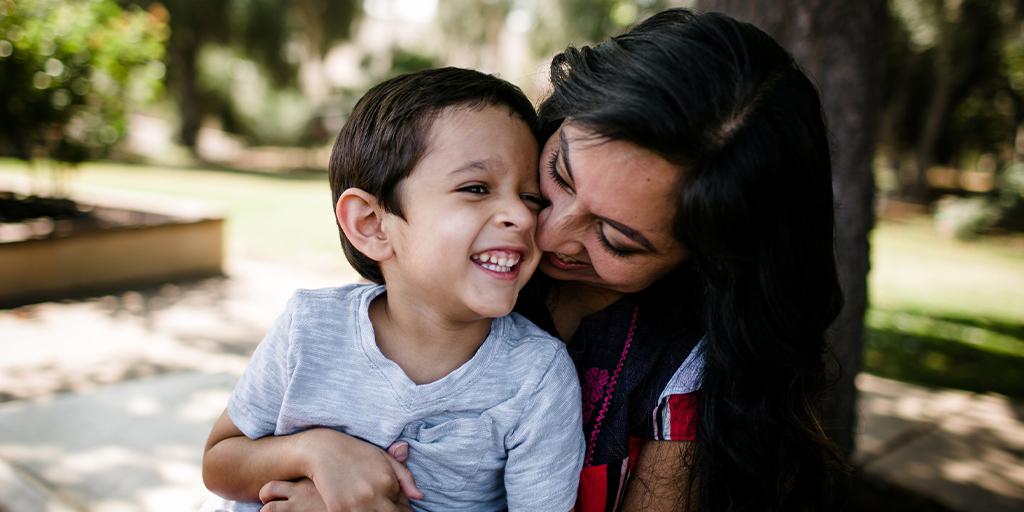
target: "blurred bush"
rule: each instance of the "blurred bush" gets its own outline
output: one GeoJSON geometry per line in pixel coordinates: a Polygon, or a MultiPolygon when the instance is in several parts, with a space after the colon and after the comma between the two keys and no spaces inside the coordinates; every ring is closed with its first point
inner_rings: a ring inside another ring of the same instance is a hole
{"type": "Polygon", "coordinates": [[[1024,231],[1024,161],[1013,161],[999,174],[995,189],[988,194],[966,197],[946,196],[936,202],[934,217],[937,229],[945,235],[965,240],[1000,229],[1015,231],[1024,231]]]}
{"type": "Polygon", "coordinates": [[[138,8],[122,9],[114,0],[82,0],[71,2],[52,0],[0,0],[0,151],[26,160],[42,157],[73,163],[102,156],[126,133],[125,109],[128,103],[152,100],[162,92],[164,44],[168,36],[166,12],[156,9],[147,12],[138,8]]]}
{"type": "Polygon", "coordinates": [[[278,86],[262,65],[246,57],[242,52],[228,47],[209,45],[201,50],[199,56],[199,85],[206,93],[208,101],[216,105],[225,128],[229,131],[243,135],[250,144],[293,146],[310,142],[310,127],[314,120],[315,109],[297,88],[292,86],[278,86]]]}

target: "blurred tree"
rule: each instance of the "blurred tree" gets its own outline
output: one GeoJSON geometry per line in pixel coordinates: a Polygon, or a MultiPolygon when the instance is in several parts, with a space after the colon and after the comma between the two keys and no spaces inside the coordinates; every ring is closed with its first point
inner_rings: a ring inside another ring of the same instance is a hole
{"type": "Polygon", "coordinates": [[[468,51],[475,58],[468,65],[475,68],[492,69],[496,67],[500,40],[509,14],[514,6],[521,2],[514,0],[439,0],[436,20],[448,45],[456,50],[468,51]]]}
{"type": "Polygon", "coordinates": [[[882,104],[879,95],[888,14],[885,0],[866,0],[862,2],[823,2],[812,0],[780,0],[769,4],[736,0],[700,0],[701,9],[720,11],[754,23],[772,35],[791,52],[820,88],[833,146],[833,180],[836,200],[837,246],[841,283],[846,297],[845,307],[831,329],[832,348],[842,370],[824,405],[825,426],[831,437],[848,456],[854,451],[857,392],[853,380],[862,367],[864,320],[867,303],[867,274],[869,266],[869,234],[873,226],[874,184],[872,170],[876,128],[882,104]]]}
{"type": "Polygon", "coordinates": [[[1022,46],[1022,9],[1017,0],[891,0],[891,8],[895,18],[889,47],[890,73],[884,87],[887,99],[882,132],[881,146],[889,165],[909,178],[902,181],[901,196],[924,202],[933,200],[926,174],[935,163],[956,167],[973,166],[971,161],[986,153],[996,155],[1001,163],[1011,158],[1015,133],[1024,113],[1023,80],[1013,78],[1024,75],[1024,62],[1015,56],[1022,46]]]}
{"type": "Polygon", "coordinates": [[[72,2],[53,0],[0,0],[0,148],[26,160],[40,156],[71,164],[104,155],[126,133],[125,106],[131,100],[149,101],[159,94],[164,73],[162,60],[167,32],[165,13],[159,10],[146,12],[136,7],[122,10],[113,0],[83,0],[72,2]]]}
{"type": "Polygon", "coordinates": [[[537,21],[532,39],[534,53],[538,55],[547,56],[569,45],[594,44],[620,33],[638,21],[664,9],[675,3],[668,0],[560,0],[556,2],[537,2],[535,6],[535,14],[537,21]]]}
{"type": "Polygon", "coordinates": [[[571,44],[595,44],[623,31],[638,20],[664,9],[673,2],[666,0],[559,0],[555,2],[536,0],[439,0],[437,21],[450,46],[462,49],[470,49],[476,60],[470,65],[491,69],[496,67],[499,44],[510,14],[518,10],[530,19],[530,47],[535,56],[546,58],[571,44]]]}
{"type": "Polygon", "coordinates": [[[206,45],[217,43],[233,47],[259,64],[277,86],[296,82],[296,67],[304,63],[314,66],[311,75],[322,78],[319,63],[333,41],[348,37],[361,9],[358,0],[210,0],[203,2],[188,0],[131,0],[145,7],[163,5],[170,13],[171,36],[168,45],[168,86],[174,93],[178,105],[181,125],[179,141],[194,151],[198,132],[203,116],[217,106],[224,107],[222,99],[212,98],[200,87],[198,62],[201,49],[206,45]],[[289,43],[295,42],[295,51],[289,52],[289,43]]]}

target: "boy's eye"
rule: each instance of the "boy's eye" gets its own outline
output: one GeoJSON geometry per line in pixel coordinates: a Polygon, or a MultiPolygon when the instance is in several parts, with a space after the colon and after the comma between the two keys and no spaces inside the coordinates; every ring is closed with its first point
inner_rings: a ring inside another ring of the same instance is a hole
{"type": "Polygon", "coordinates": [[[488,193],[488,189],[486,185],[478,184],[464,186],[458,189],[459,192],[465,192],[473,194],[484,194],[488,193]]]}
{"type": "Polygon", "coordinates": [[[539,210],[546,208],[550,204],[543,197],[538,194],[528,193],[520,194],[520,198],[525,202],[535,207],[539,210]]]}

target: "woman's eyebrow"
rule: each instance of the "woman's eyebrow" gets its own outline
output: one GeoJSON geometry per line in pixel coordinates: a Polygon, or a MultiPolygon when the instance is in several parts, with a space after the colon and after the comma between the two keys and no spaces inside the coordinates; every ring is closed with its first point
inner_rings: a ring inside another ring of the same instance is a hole
{"type": "Polygon", "coordinates": [[[625,236],[641,245],[649,251],[656,252],[654,245],[645,237],[639,232],[630,227],[613,220],[601,217],[599,217],[601,221],[607,224],[623,234],[625,236]]]}

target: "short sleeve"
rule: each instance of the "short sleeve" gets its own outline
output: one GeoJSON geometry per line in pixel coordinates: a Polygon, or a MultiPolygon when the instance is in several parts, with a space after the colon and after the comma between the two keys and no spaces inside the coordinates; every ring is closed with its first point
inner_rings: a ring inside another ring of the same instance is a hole
{"type": "Polygon", "coordinates": [[[571,509],[575,502],[585,447],[582,426],[580,390],[575,368],[564,347],[559,346],[547,370],[524,408],[520,421],[509,437],[505,477],[505,483],[509,511],[566,511],[571,509]]]}
{"type": "Polygon", "coordinates": [[[658,403],[653,412],[653,426],[652,439],[668,441],[692,441],[696,439],[696,431],[699,418],[700,388],[704,365],[703,358],[704,340],[701,340],[693,349],[671,378],[660,395],[658,403]]]}
{"type": "Polygon", "coordinates": [[[275,433],[277,421],[290,378],[289,357],[291,324],[296,298],[293,296],[284,312],[275,320],[267,334],[258,346],[228,401],[228,415],[241,432],[251,439],[256,439],[275,433]]]}

